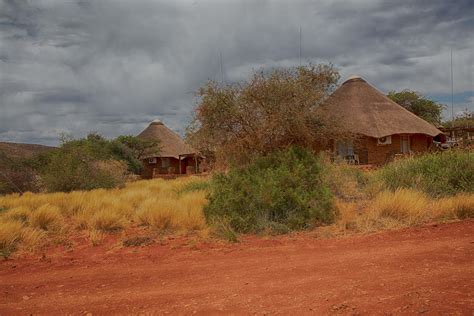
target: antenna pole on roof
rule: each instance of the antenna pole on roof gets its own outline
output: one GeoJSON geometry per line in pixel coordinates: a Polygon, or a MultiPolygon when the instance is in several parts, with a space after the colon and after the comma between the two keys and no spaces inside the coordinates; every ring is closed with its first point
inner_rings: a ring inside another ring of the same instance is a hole
{"type": "Polygon", "coordinates": [[[454,96],[453,81],[453,52],[451,47],[451,109],[452,123],[454,127],[454,103],[453,101],[454,99],[453,94],[454,96]]]}
{"type": "Polygon", "coordinates": [[[301,64],[302,48],[302,28],[300,25],[299,32],[299,65],[301,68],[301,64]]]}

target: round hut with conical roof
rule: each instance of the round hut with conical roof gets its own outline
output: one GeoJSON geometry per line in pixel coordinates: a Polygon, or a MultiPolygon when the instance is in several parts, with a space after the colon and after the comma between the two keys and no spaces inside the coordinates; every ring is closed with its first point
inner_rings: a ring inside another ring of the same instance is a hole
{"type": "Polygon", "coordinates": [[[137,137],[146,140],[159,141],[159,150],[156,152],[150,152],[143,157],[144,168],[142,174],[142,178],[167,177],[183,174],[192,174],[199,173],[199,166],[203,158],[194,148],[184,142],[180,136],[165,125],[160,120],[156,119],[150,123],[148,127],[140,133],[137,137]]]}
{"type": "Polygon", "coordinates": [[[345,159],[362,164],[372,164],[379,165],[387,162],[399,155],[428,151],[433,143],[433,138],[439,137],[443,133],[434,126],[394,102],[359,76],[351,76],[322,104],[321,109],[337,122],[348,132],[357,136],[354,140],[334,140],[334,150],[337,155],[345,159]]]}

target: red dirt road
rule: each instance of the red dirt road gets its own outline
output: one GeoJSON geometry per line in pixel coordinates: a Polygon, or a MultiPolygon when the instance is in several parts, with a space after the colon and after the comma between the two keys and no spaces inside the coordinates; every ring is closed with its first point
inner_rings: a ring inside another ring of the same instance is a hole
{"type": "Polygon", "coordinates": [[[135,314],[139,313],[206,314],[297,314],[436,314],[474,315],[474,220],[461,222],[386,232],[371,235],[322,240],[309,233],[277,238],[265,239],[250,237],[237,244],[184,244],[180,238],[145,247],[114,249],[106,252],[104,248],[88,247],[42,259],[28,258],[0,262],[0,314],[135,314]]]}

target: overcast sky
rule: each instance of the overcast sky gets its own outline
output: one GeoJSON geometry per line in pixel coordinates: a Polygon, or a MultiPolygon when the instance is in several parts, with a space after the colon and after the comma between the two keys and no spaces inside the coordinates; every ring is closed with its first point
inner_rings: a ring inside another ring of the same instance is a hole
{"type": "Polygon", "coordinates": [[[230,1],[86,0],[0,0],[0,141],[26,142],[56,145],[62,132],[80,137],[94,130],[110,138],[121,134],[136,134],[146,127],[149,121],[159,118],[176,131],[182,132],[189,121],[191,112],[196,102],[194,92],[208,80],[221,80],[220,59],[221,53],[225,82],[231,82],[245,79],[255,69],[299,65],[299,30],[302,29],[302,59],[304,63],[332,62],[339,70],[343,78],[356,73],[384,92],[407,88],[416,90],[437,100],[451,104],[450,53],[452,48],[454,59],[454,83],[456,111],[466,108],[474,109],[474,0],[382,1],[371,0],[343,1],[277,1],[255,0],[230,1]]]}

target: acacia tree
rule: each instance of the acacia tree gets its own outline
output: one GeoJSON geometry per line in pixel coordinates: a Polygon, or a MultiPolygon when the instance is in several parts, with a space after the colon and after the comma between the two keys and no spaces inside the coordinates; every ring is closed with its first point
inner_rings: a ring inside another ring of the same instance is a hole
{"type": "Polygon", "coordinates": [[[390,91],[387,96],[393,101],[400,105],[411,112],[429,122],[433,124],[441,124],[441,113],[444,105],[438,103],[423,96],[418,92],[406,89],[399,92],[394,91],[390,91]]]}
{"type": "Polygon", "coordinates": [[[198,91],[199,101],[194,112],[193,120],[187,130],[187,140],[196,148],[209,157],[213,157],[220,163],[244,163],[259,155],[264,155],[294,145],[315,149],[334,136],[339,129],[336,123],[316,111],[318,106],[336,87],[339,77],[337,70],[332,65],[321,64],[287,69],[276,69],[269,73],[262,71],[255,73],[248,82],[220,86],[215,82],[209,82],[198,91]]]}

